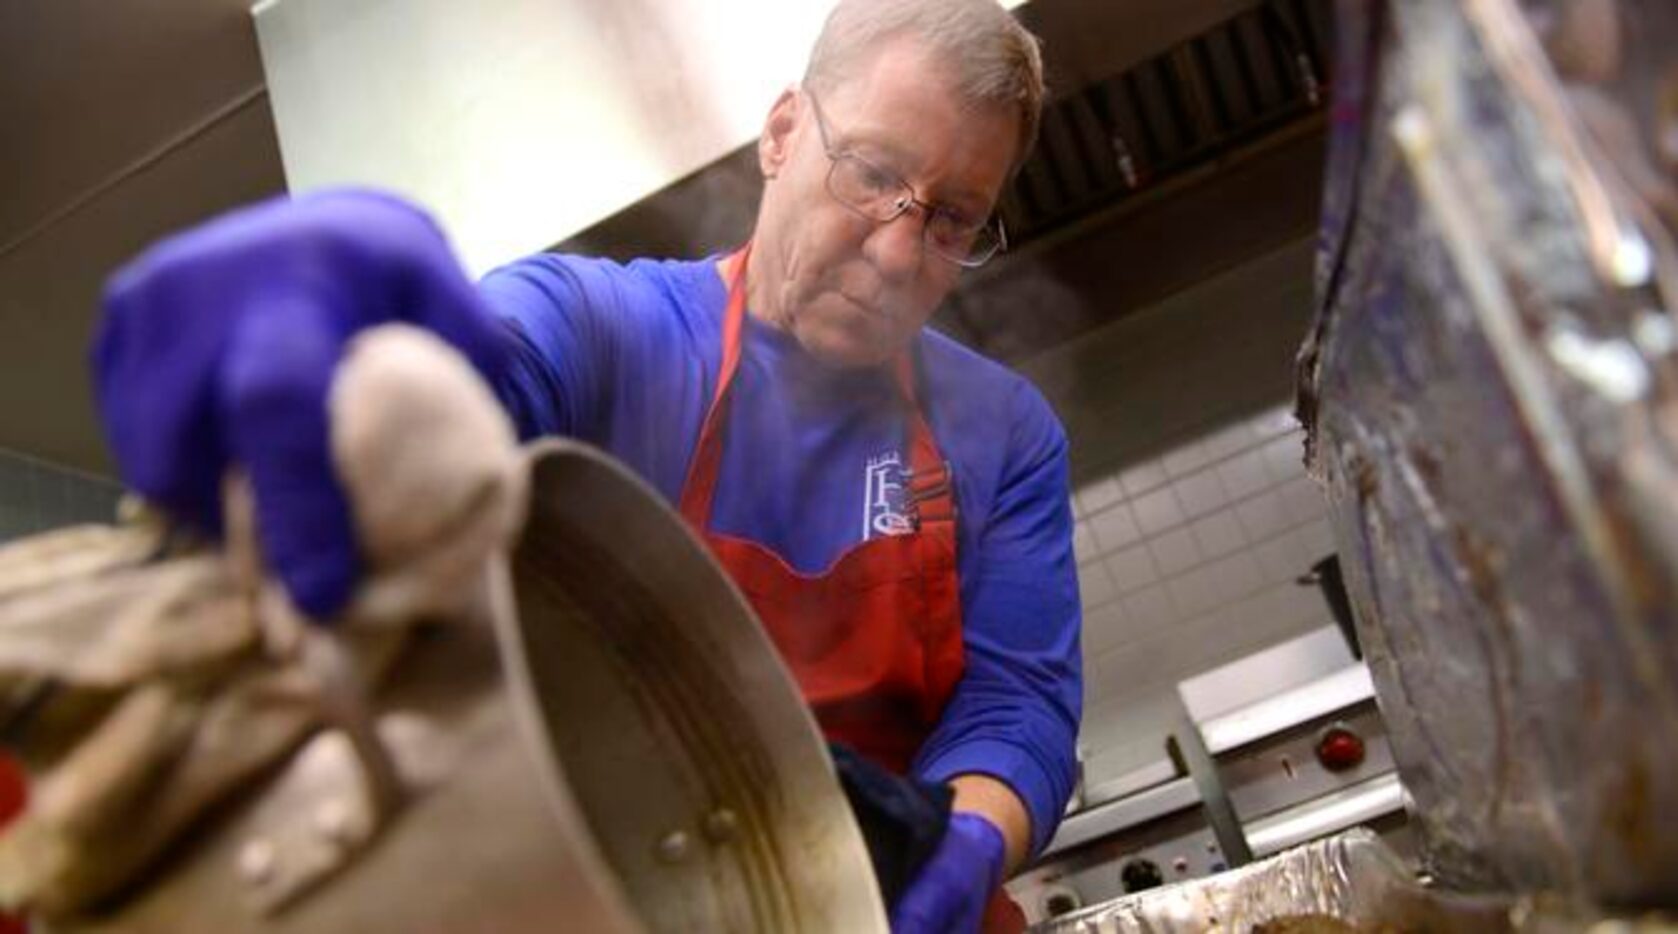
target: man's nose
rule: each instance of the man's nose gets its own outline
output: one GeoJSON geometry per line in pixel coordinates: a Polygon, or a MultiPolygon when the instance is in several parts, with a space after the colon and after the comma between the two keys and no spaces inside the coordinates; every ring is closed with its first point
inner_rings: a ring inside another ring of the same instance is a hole
{"type": "Polygon", "coordinates": [[[864,242],[864,254],[886,281],[900,282],[913,278],[919,271],[925,259],[923,229],[926,222],[923,210],[917,206],[913,206],[891,221],[876,225],[864,242]]]}

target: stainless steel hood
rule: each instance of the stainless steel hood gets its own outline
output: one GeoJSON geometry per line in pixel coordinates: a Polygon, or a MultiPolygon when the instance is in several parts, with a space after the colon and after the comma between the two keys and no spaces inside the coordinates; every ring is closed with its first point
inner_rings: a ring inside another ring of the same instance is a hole
{"type": "MultiPolygon", "coordinates": [[[[494,0],[452,5],[436,0],[266,0],[251,19],[247,0],[190,0],[120,9],[85,0],[10,6],[0,20],[0,104],[16,142],[0,158],[12,171],[0,211],[0,446],[95,472],[111,471],[92,412],[84,357],[103,279],[120,263],[163,234],[276,191],[350,182],[394,188],[426,203],[442,219],[474,270],[564,240],[602,217],[688,179],[696,196],[643,212],[633,255],[689,253],[696,212],[706,215],[700,230],[739,232],[757,189],[744,153],[776,91],[796,76],[827,0],[752,5],[741,0],[638,0],[620,4],[494,0]],[[746,169],[719,186],[707,179],[719,156],[746,169]],[[670,234],[650,246],[647,229],[670,234]]],[[[1068,284],[1104,297],[1091,308],[1134,308],[1311,228],[1319,142],[1306,136],[1238,167],[1222,154],[1209,181],[1126,212],[1118,244],[1080,238],[1077,250],[1052,264],[1068,284]],[[1109,257],[1144,252],[1148,263],[1114,264],[1109,257]]],[[[1052,89],[1060,97],[1097,85],[1248,10],[1259,0],[1030,0],[1018,13],[1043,40],[1052,89]]],[[[952,331],[994,355],[1017,358],[1069,336],[1069,327],[1044,328],[1029,341],[999,330],[1022,296],[990,284],[991,300],[962,303],[952,331]]],[[[1064,126],[1045,131],[1046,167],[1101,151],[1101,146],[1063,147],[1064,126]]],[[[986,279],[1013,275],[999,262],[986,279]]]]}
{"type": "MultiPolygon", "coordinates": [[[[391,188],[428,206],[450,232],[470,271],[477,273],[524,253],[552,246],[736,152],[755,137],[775,96],[800,75],[807,51],[832,0],[798,0],[775,4],[735,0],[636,0],[613,4],[538,0],[487,0],[469,5],[435,0],[262,0],[254,12],[289,188],[295,192],[348,182],[391,188]]],[[[1098,0],[1002,0],[1043,39],[1052,93],[1066,94],[1104,80],[1255,7],[1259,0],[1134,0],[1120,5],[1098,0]]],[[[1045,140],[1065,128],[1046,121],[1045,140]]]]}

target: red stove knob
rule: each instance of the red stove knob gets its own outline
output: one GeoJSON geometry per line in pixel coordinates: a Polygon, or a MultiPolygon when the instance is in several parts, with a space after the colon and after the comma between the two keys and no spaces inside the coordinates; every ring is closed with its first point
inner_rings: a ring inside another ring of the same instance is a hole
{"type": "Polygon", "coordinates": [[[1365,760],[1366,747],[1363,739],[1349,727],[1343,724],[1335,724],[1326,729],[1319,738],[1315,750],[1318,761],[1331,772],[1345,771],[1357,767],[1365,760]]]}

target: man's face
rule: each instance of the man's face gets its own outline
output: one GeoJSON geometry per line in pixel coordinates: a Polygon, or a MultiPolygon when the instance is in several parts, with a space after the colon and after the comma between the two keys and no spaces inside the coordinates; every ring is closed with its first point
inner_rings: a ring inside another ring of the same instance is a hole
{"type": "MultiPolygon", "coordinates": [[[[835,199],[826,186],[832,163],[823,144],[809,95],[788,93],[776,104],[759,147],[768,181],[754,266],[767,263],[775,317],[817,358],[840,367],[881,364],[906,347],[954,285],[960,266],[930,250],[922,236],[927,214],[919,206],[884,224],[862,216],[835,199]]],[[[978,220],[989,216],[1001,191],[1017,145],[1018,115],[1010,108],[975,109],[962,105],[942,67],[910,40],[889,45],[819,98],[832,150],[850,152],[909,184],[916,198],[978,220]]]]}

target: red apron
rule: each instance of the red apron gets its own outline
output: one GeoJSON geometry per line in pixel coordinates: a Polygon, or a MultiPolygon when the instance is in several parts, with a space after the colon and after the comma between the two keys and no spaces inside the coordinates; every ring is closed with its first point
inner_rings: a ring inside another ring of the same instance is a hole
{"type": "MultiPolygon", "coordinates": [[[[750,244],[727,260],[728,299],[723,322],[721,362],[715,390],[679,501],[681,514],[700,534],[753,606],[828,739],[844,743],[872,761],[902,774],[937,722],[962,673],[964,661],[956,556],[955,501],[947,467],[916,398],[912,362],[907,352],[895,362],[895,378],[909,410],[910,470],[904,493],[912,531],[866,540],[847,551],[822,574],[803,574],[790,567],[777,553],[756,542],[715,532],[708,528],[719,477],[730,393],[741,358],[746,299],[745,274],[750,244]]],[[[1024,916],[1000,892],[988,908],[986,930],[1019,930],[1024,916]],[[1020,924],[996,929],[990,919],[1009,908],[1020,924]]]]}

